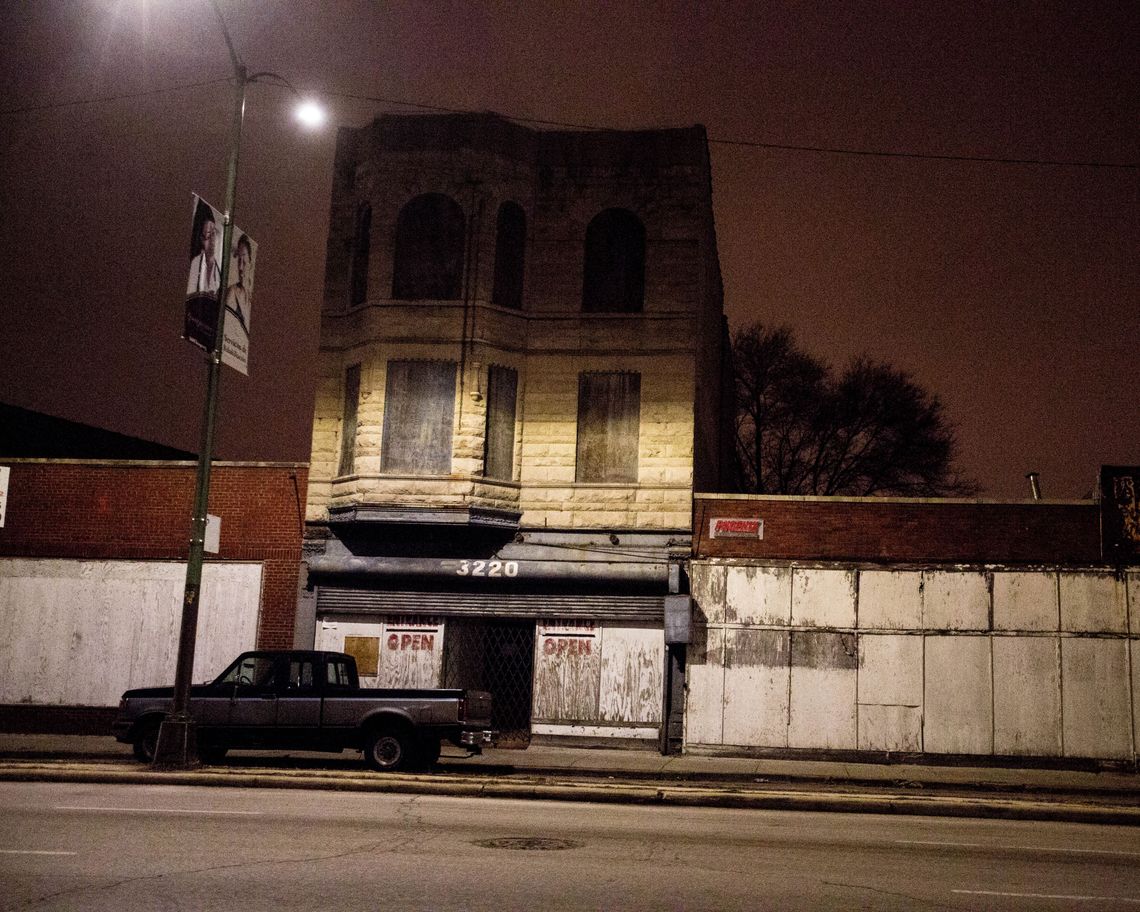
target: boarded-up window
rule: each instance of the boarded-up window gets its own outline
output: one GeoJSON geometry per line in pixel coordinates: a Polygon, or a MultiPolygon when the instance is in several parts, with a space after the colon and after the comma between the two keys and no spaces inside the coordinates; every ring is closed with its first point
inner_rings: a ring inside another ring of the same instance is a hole
{"type": "Polygon", "coordinates": [[[581,373],[579,386],[576,467],[576,482],[638,482],[638,452],[640,405],[640,374],[628,372],[581,373]]]}
{"type": "Polygon", "coordinates": [[[360,364],[345,369],[344,394],[341,428],[340,454],[338,475],[343,476],[352,474],[354,469],[354,457],[357,427],[357,414],[360,386],[360,364]]]}
{"type": "Polygon", "coordinates": [[[377,676],[379,667],[379,637],[365,636],[345,636],[343,651],[355,659],[359,676],[377,676]]]}
{"type": "Polygon", "coordinates": [[[355,305],[362,304],[367,299],[372,211],[370,204],[362,203],[358,209],[355,222],[350,271],[350,304],[355,305]]]}
{"type": "Polygon", "coordinates": [[[497,219],[495,264],[492,300],[494,304],[515,309],[521,309],[522,303],[526,234],[526,216],[521,206],[512,202],[505,202],[500,207],[497,219]]]}
{"type": "Polygon", "coordinates": [[[515,427],[517,391],[517,372],[512,369],[493,365],[489,372],[488,382],[485,445],[485,475],[490,478],[510,480],[513,476],[514,435],[515,427]]]}
{"type": "Polygon", "coordinates": [[[645,277],[646,235],[644,226],[637,216],[625,209],[608,209],[595,216],[586,229],[583,287],[583,312],[640,312],[643,308],[645,277]]]}
{"type": "Polygon", "coordinates": [[[425,194],[412,199],[400,211],[397,222],[394,255],[393,298],[404,300],[434,299],[439,300],[455,300],[461,297],[465,224],[463,212],[455,201],[443,194],[425,194]]]}
{"type": "Polygon", "coordinates": [[[381,471],[394,474],[450,474],[451,468],[456,367],[455,362],[389,361],[387,368],[381,460],[381,471]]]}

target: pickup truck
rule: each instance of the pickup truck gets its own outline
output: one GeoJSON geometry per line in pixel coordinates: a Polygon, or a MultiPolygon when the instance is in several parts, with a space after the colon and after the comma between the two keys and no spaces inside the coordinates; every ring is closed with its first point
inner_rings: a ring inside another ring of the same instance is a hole
{"type": "MultiPolygon", "coordinates": [[[[219,762],[230,748],[283,749],[339,752],[349,748],[363,751],[365,764],[379,771],[431,766],[438,759],[443,739],[476,753],[495,740],[491,725],[491,694],[459,689],[360,689],[355,659],[341,652],[295,651],[254,651],[243,653],[211,683],[191,687],[189,712],[196,724],[199,758],[208,763],[219,762]]],[[[118,741],[131,744],[137,760],[153,761],[160,722],[171,709],[173,687],[130,689],[123,694],[112,730],[118,741]]]]}

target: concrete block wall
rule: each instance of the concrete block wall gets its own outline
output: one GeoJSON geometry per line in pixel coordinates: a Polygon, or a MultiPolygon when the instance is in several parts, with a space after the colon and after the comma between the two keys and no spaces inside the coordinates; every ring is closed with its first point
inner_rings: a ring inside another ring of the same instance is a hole
{"type": "Polygon", "coordinates": [[[696,617],[696,640],[688,652],[685,745],[692,750],[790,749],[1135,760],[1138,748],[1140,629],[1140,570],[1119,574],[1100,568],[1045,567],[1012,569],[998,566],[892,568],[711,559],[693,561],[691,575],[696,617]]]}

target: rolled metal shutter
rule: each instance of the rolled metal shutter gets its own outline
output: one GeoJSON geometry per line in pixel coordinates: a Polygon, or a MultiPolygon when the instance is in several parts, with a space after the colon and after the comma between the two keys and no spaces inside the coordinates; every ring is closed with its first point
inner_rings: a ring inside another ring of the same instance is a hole
{"type": "Polygon", "coordinates": [[[545,619],[574,618],[601,620],[631,620],[664,623],[664,595],[564,594],[393,591],[316,586],[316,611],[318,617],[329,614],[386,615],[426,614],[438,616],[545,619]]]}

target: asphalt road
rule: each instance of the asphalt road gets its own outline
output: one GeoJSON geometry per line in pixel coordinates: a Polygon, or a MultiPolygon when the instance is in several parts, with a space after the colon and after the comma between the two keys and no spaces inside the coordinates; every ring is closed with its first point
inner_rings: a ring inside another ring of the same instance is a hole
{"type": "Polygon", "coordinates": [[[1140,829],[1123,827],[968,819],[607,805],[293,790],[0,782],[0,910],[353,910],[529,910],[638,909],[691,910],[1140,909],[1140,829]]]}

